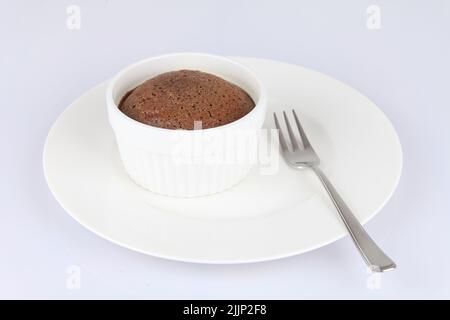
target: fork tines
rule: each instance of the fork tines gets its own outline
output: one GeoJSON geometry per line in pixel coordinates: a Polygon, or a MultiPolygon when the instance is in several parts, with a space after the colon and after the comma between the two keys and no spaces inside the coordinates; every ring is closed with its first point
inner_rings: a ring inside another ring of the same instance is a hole
{"type": "MultiPolygon", "coordinates": [[[[304,149],[310,148],[311,145],[301,124],[295,111],[296,110],[292,110],[293,115],[300,137],[300,141],[304,149]]],[[[290,140],[291,146],[293,151],[298,150],[300,147],[298,143],[295,135],[290,124],[288,117],[285,111],[283,111],[283,115],[288,133],[290,140]]],[[[284,136],[276,113],[274,113],[274,119],[276,127],[279,131],[279,136],[281,147],[284,149],[289,149],[288,145],[284,136]]]]}

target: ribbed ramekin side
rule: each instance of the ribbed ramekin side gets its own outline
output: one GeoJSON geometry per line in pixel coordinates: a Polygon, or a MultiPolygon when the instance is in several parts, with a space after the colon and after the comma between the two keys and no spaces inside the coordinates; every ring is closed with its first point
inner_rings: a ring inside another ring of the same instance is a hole
{"type": "Polygon", "coordinates": [[[201,159],[194,163],[180,163],[174,162],[171,155],[163,155],[155,154],[150,151],[132,146],[123,142],[119,142],[119,151],[125,168],[132,180],[142,187],[153,192],[164,195],[179,197],[193,197],[212,194],[225,190],[236,184],[246,176],[251,168],[251,164],[209,164],[201,163],[201,159]]]}

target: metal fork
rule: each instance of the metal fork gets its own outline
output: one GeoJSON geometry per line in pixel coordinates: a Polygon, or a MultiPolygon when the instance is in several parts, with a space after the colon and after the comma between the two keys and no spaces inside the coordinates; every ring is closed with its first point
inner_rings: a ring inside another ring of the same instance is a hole
{"type": "Polygon", "coordinates": [[[274,119],[276,127],[279,132],[279,137],[282,154],[288,165],[296,169],[305,168],[310,168],[317,176],[325,188],[359,251],[367,264],[373,272],[382,272],[395,269],[396,265],[374,242],[367,233],[328,179],[319,167],[320,160],[309,141],[303,128],[294,110],[292,112],[301,138],[302,148],[298,143],[291,126],[285,111],[283,111],[283,115],[290,140],[290,147],[288,146],[281,129],[276,113],[274,113],[274,119]]]}

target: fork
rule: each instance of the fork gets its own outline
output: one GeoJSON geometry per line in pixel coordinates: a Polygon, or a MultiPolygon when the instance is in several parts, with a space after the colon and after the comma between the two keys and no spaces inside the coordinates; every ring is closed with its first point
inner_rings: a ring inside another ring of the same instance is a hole
{"type": "Polygon", "coordinates": [[[383,272],[395,269],[396,265],[376,244],[367,233],[328,179],[319,166],[320,160],[309,141],[305,132],[294,110],[292,111],[300,136],[301,147],[297,141],[285,111],[283,111],[283,115],[290,140],[290,148],[283,134],[276,113],[273,114],[276,127],[278,129],[280,144],[283,156],[288,165],[296,169],[307,168],[311,169],[317,176],[326,190],[344,223],[354,242],[354,243],[372,272],[383,272]]]}

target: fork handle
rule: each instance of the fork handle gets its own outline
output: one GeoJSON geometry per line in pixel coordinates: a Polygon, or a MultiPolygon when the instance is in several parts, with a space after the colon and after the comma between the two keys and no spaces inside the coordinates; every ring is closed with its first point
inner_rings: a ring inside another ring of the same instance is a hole
{"type": "Polygon", "coordinates": [[[382,272],[394,269],[396,268],[396,264],[380,249],[367,233],[354,215],[328,179],[319,167],[312,167],[312,169],[318,177],[325,188],[332,201],[350,234],[356,246],[367,264],[373,272],[382,272]]]}

